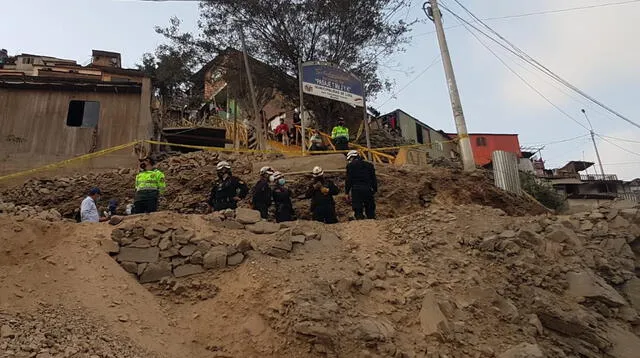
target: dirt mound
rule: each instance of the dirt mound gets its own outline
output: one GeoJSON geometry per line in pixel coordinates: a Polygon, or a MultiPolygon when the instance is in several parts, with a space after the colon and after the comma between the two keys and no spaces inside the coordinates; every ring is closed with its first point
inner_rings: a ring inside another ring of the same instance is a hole
{"type": "MultiPolygon", "coordinates": [[[[449,205],[459,205],[473,203],[499,208],[511,215],[539,214],[545,211],[535,204],[496,188],[488,174],[480,171],[472,174],[449,168],[423,168],[408,166],[401,168],[389,165],[377,165],[379,183],[378,208],[379,218],[393,218],[420,210],[433,203],[449,205]]],[[[232,162],[234,173],[242,178],[250,185],[256,183],[258,174],[252,169],[256,162],[268,162],[277,159],[277,155],[245,155],[196,152],[167,158],[159,164],[159,168],[165,172],[167,180],[167,193],[162,197],[160,209],[185,213],[203,213],[206,208],[206,201],[215,177],[215,164],[222,159],[232,162]]],[[[103,191],[103,207],[111,199],[117,199],[120,203],[119,211],[124,211],[125,204],[132,202],[134,193],[133,185],[136,170],[126,168],[117,171],[88,173],[82,176],[30,179],[21,186],[5,190],[0,195],[1,200],[12,205],[39,205],[43,210],[56,209],[65,217],[71,218],[88,189],[97,186],[103,191]]],[[[287,180],[294,195],[294,204],[300,218],[309,219],[308,200],[304,199],[304,193],[311,179],[304,175],[288,175],[287,180]]],[[[339,218],[343,221],[353,214],[342,196],[337,197],[339,218]]],[[[340,188],[344,189],[344,173],[328,173],[327,177],[335,181],[340,188]]],[[[248,206],[248,200],[244,200],[240,206],[248,206]]]]}
{"type": "MultiPolygon", "coordinates": [[[[77,309],[88,321],[79,325],[96,328],[98,338],[117,332],[131,340],[131,355],[146,349],[152,357],[160,352],[170,357],[460,357],[595,357],[634,358],[640,347],[640,270],[640,214],[636,211],[605,208],[571,216],[512,217],[502,210],[474,204],[454,207],[432,204],[429,208],[398,219],[352,222],[329,226],[303,221],[265,233],[249,222],[242,228],[226,228],[225,221],[250,221],[246,212],[217,221],[210,216],[163,213],[130,217],[118,226],[41,222],[0,216],[0,252],[5,253],[0,268],[0,312],[7,314],[10,330],[24,326],[14,318],[23,313],[36,318],[47,317],[37,306],[43,304],[59,310],[77,309]],[[220,265],[198,274],[141,285],[106,252],[101,244],[119,230],[126,236],[148,233],[170,232],[182,249],[196,239],[210,236],[220,245],[235,245],[244,238],[244,258],[236,265],[220,265]],[[283,249],[281,237],[292,239],[283,249]],[[194,235],[183,233],[180,228],[193,230],[194,235]]],[[[9,350],[29,354],[33,351],[8,334],[0,336],[0,356],[9,350]]],[[[87,354],[108,353],[109,346],[89,346],[87,354]]]]}

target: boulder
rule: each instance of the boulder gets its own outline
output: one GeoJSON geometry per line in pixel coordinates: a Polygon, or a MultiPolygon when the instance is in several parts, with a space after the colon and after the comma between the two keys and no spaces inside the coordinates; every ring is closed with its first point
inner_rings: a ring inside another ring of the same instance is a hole
{"type": "Polygon", "coordinates": [[[189,262],[193,264],[197,264],[202,265],[204,261],[204,255],[199,251],[197,251],[193,253],[189,259],[189,262]]]}
{"type": "Polygon", "coordinates": [[[629,221],[624,218],[620,216],[616,216],[613,220],[609,222],[609,228],[614,229],[623,229],[627,228],[631,225],[629,221]]]}
{"type": "Polygon", "coordinates": [[[280,230],[280,224],[276,223],[266,222],[258,222],[254,224],[246,226],[246,230],[256,234],[271,234],[276,232],[280,230]]]}
{"type": "Polygon", "coordinates": [[[577,236],[573,230],[569,229],[562,225],[557,224],[550,226],[547,230],[550,232],[547,234],[547,238],[552,241],[558,243],[566,243],[575,246],[580,242],[577,236]]]}
{"type": "Polygon", "coordinates": [[[544,358],[545,356],[544,354],[538,346],[534,344],[523,343],[513,347],[498,356],[498,358],[544,358]]]}
{"type": "Polygon", "coordinates": [[[194,245],[186,245],[188,246],[183,246],[179,251],[180,255],[186,257],[191,256],[196,250],[196,246],[194,245]]]}
{"type": "Polygon", "coordinates": [[[251,243],[248,239],[242,238],[244,239],[240,239],[235,245],[237,251],[242,253],[246,253],[248,251],[253,250],[253,247],[251,243]]]}
{"type": "Polygon", "coordinates": [[[126,272],[138,275],[138,265],[134,262],[121,262],[120,264],[121,266],[126,272]]]}
{"type": "Polygon", "coordinates": [[[260,211],[243,208],[238,208],[235,213],[235,217],[236,221],[242,224],[255,224],[261,220],[261,216],[260,211]]]}
{"type": "Polygon", "coordinates": [[[119,261],[143,262],[153,263],[158,261],[159,255],[159,250],[157,247],[147,248],[138,248],[122,247],[117,257],[119,261]]]}
{"type": "Polygon", "coordinates": [[[191,230],[189,230],[182,228],[180,228],[175,231],[174,231],[172,235],[172,239],[176,241],[180,244],[184,245],[188,244],[191,239],[195,237],[195,232],[191,230]]]}
{"type": "Polygon", "coordinates": [[[169,238],[164,238],[159,242],[158,246],[160,250],[165,250],[169,248],[172,244],[171,239],[169,238]]]}
{"type": "Polygon", "coordinates": [[[232,255],[228,256],[227,260],[227,264],[230,266],[235,266],[241,264],[244,259],[244,254],[239,252],[232,255]]]}
{"type": "Polygon", "coordinates": [[[591,298],[602,302],[611,307],[619,307],[627,304],[623,297],[612,287],[609,285],[601,278],[590,271],[584,271],[580,272],[571,272],[567,273],[567,280],[569,284],[568,294],[578,298],[591,298]]]}
{"type": "Polygon", "coordinates": [[[167,262],[164,261],[156,263],[150,263],[146,268],[142,274],[139,279],[140,283],[146,283],[159,281],[163,278],[172,276],[171,265],[167,262]]]}
{"type": "Polygon", "coordinates": [[[304,244],[306,240],[306,237],[303,235],[295,235],[291,236],[291,242],[293,243],[304,244]]]}
{"type": "Polygon", "coordinates": [[[175,267],[173,271],[174,275],[178,278],[187,276],[204,272],[204,268],[200,265],[190,264],[186,264],[181,266],[175,267]]]}
{"type": "Polygon", "coordinates": [[[215,269],[222,268],[226,267],[227,263],[227,248],[224,246],[215,246],[205,254],[203,260],[203,264],[204,268],[209,269],[215,269]]]}
{"type": "Polygon", "coordinates": [[[628,330],[617,327],[611,327],[607,330],[608,334],[608,338],[612,345],[611,349],[607,352],[610,357],[617,358],[636,358],[639,356],[640,348],[640,338],[628,330]]]}
{"type": "Polygon", "coordinates": [[[120,248],[117,242],[116,242],[111,239],[104,239],[100,241],[101,248],[108,254],[115,254],[119,253],[120,249],[120,248]]]}
{"type": "Polygon", "coordinates": [[[632,307],[636,309],[636,311],[640,312],[640,278],[634,277],[626,282],[622,287],[622,291],[629,301],[632,307]]]}
{"type": "Polygon", "coordinates": [[[438,302],[433,292],[427,291],[424,296],[421,309],[419,313],[420,324],[423,332],[426,336],[429,336],[438,333],[442,333],[448,330],[448,321],[440,309],[438,302]]]}
{"type": "Polygon", "coordinates": [[[362,321],[357,329],[359,338],[365,341],[369,342],[373,341],[386,342],[391,340],[395,334],[395,329],[391,322],[383,318],[376,319],[366,319],[362,321]]]}

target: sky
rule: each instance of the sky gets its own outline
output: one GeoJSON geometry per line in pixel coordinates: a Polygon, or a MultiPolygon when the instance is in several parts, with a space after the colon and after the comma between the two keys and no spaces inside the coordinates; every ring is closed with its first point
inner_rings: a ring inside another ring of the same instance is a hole
{"type": "MultiPolygon", "coordinates": [[[[518,133],[521,145],[543,147],[542,154],[548,168],[560,167],[570,160],[596,161],[596,155],[587,129],[578,124],[589,127],[580,109],[585,109],[597,134],[596,141],[606,174],[615,174],[626,180],[640,177],[640,129],[611,114],[536,71],[479,34],[481,39],[517,73],[548,100],[544,99],[510,71],[449,14],[443,10],[447,38],[469,132],[518,133]]],[[[633,21],[640,18],[640,1],[628,4],[532,16],[485,21],[495,30],[544,65],[577,87],[634,121],[640,124],[640,40],[640,27],[633,21]]],[[[145,52],[151,52],[165,40],[153,30],[155,25],[167,25],[170,17],[176,16],[182,20],[184,30],[197,30],[198,4],[190,1],[150,2],[118,0],[57,0],[53,7],[50,0],[30,0],[29,31],[4,31],[0,43],[10,54],[33,53],[77,60],[81,64],[89,63],[92,49],[121,52],[124,66],[133,67],[145,52]]],[[[426,21],[421,9],[422,2],[414,2],[413,8],[400,16],[404,18],[424,20],[413,27],[411,42],[403,52],[383,60],[382,73],[396,83],[393,92],[380,94],[369,102],[383,113],[399,108],[437,129],[454,132],[454,123],[433,23],[426,21]]],[[[620,0],[541,0],[533,2],[506,0],[459,0],[480,18],[490,18],[624,1],[620,0]]],[[[4,29],[24,29],[24,5],[15,1],[4,4],[0,19],[4,29]]],[[[465,12],[453,0],[440,0],[452,10],[467,19],[465,12]]],[[[588,171],[594,175],[595,166],[588,171]]]]}

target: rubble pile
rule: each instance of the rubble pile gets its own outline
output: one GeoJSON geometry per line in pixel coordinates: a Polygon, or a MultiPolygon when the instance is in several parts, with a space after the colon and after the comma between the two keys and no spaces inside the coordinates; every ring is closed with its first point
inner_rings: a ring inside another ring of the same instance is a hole
{"type": "Polygon", "coordinates": [[[24,219],[29,218],[33,219],[34,218],[51,222],[64,220],[62,216],[59,211],[53,208],[48,209],[44,209],[39,206],[20,205],[16,205],[12,202],[7,203],[0,201],[0,215],[10,215],[18,217],[24,219]]]}
{"type": "MultiPolygon", "coordinates": [[[[380,148],[395,147],[399,146],[415,144],[414,142],[407,140],[401,136],[397,135],[391,135],[388,131],[381,129],[370,129],[370,142],[372,148],[380,148]]],[[[357,143],[363,146],[367,145],[366,141],[366,137],[363,132],[357,143]]]]}
{"type": "MultiPolygon", "coordinates": [[[[209,226],[201,227],[198,233],[191,228],[175,224],[169,221],[151,221],[143,220],[124,223],[112,231],[110,239],[103,239],[100,243],[104,251],[114,256],[124,270],[135,276],[140,283],[158,282],[164,279],[179,278],[202,273],[208,270],[218,270],[239,265],[244,261],[249,251],[258,250],[266,255],[282,258],[287,257],[292,250],[294,244],[304,244],[306,240],[321,238],[316,232],[301,229],[302,223],[272,223],[261,220],[259,211],[241,208],[234,210],[227,210],[209,215],[204,218],[209,226]],[[234,240],[235,235],[226,235],[227,230],[242,230],[244,238],[234,240]],[[260,236],[259,240],[251,241],[246,238],[249,233],[260,236]],[[296,225],[289,229],[288,225],[296,225]]],[[[173,283],[170,288],[175,292],[173,283]]]]}
{"type": "Polygon", "coordinates": [[[128,338],[118,335],[114,335],[105,325],[97,325],[95,320],[89,320],[86,313],[80,309],[70,310],[61,307],[41,306],[34,315],[22,313],[12,315],[0,312],[0,356],[8,358],[21,357],[51,358],[56,357],[64,358],[79,357],[120,357],[124,358],[159,357],[159,355],[148,352],[138,347],[128,338]]]}
{"type": "MultiPolygon", "coordinates": [[[[379,191],[377,195],[378,218],[391,218],[412,213],[433,203],[453,204],[457,205],[473,203],[501,208],[510,215],[540,214],[545,211],[534,204],[496,188],[488,175],[480,171],[468,174],[449,166],[428,168],[407,166],[377,165],[379,191]]],[[[117,199],[119,203],[118,212],[123,215],[127,203],[133,203],[136,170],[125,168],[118,170],[103,172],[90,172],[85,175],[65,177],[30,179],[21,186],[0,192],[2,200],[19,205],[37,205],[45,209],[55,209],[66,218],[72,218],[88,190],[93,187],[99,187],[102,191],[102,201],[98,205],[100,211],[104,211],[109,200],[117,199]]],[[[167,192],[161,196],[160,210],[169,210],[181,213],[205,213],[206,201],[216,178],[215,164],[221,159],[232,162],[233,172],[251,186],[257,181],[258,174],[251,171],[253,163],[268,161],[278,157],[274,154],[239,155],[210,152],[193,152],[187,154],[169,157],[157,165],[166,174],[167,192]]],[[[308,175],[288,175],[287,186],[292,190],[294,205],[299,218],[310,219],[309,204],[304,195],[311,179],[308,175]]],[[[343,195],[336,198],[338,218],[344,221],[352,215],[350,206],[344,199],[343,195]]],[[[344,173],[326,173],[328,178],[334,180],[342,191],[344,187],[344,173]]],[[[249,200],[245,198],[239,206],[249,207],[249,200]]]]}

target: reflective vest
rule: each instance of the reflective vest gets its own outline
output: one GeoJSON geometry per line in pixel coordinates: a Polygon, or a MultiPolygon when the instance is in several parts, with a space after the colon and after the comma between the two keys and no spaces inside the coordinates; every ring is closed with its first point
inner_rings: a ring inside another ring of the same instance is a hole
{"type": "Polygon", "coordinates": [[[332,139],[335,139],[339,137],[346,137],[348,140],[349,138],[349,132],[348,128],[341,126],[335,126],[332,131],[332,139]]]}
{"type": "Polygon", "coordinates": [[[136,191],[145,190],[159,190],[160,192],[164,192],[166,185],[165,180],[165,176],[162,172],[157,169],[148,171],[144,171],[137,174],[135,183],[136,191]]]}

